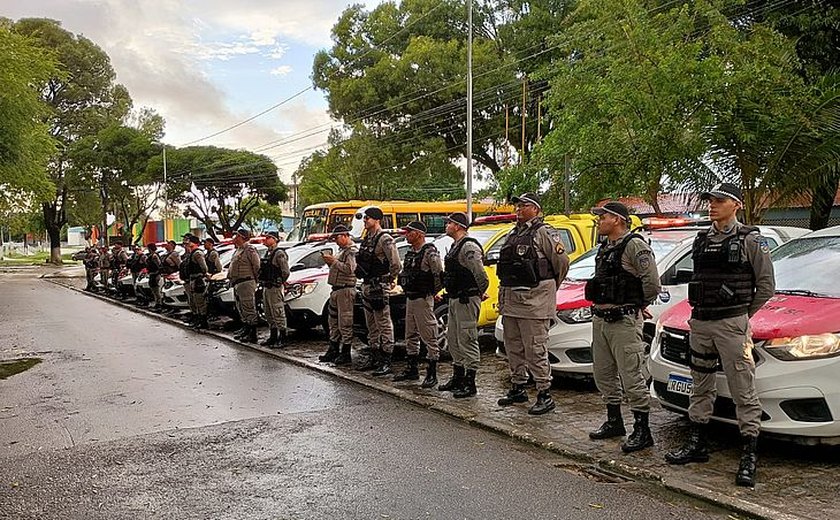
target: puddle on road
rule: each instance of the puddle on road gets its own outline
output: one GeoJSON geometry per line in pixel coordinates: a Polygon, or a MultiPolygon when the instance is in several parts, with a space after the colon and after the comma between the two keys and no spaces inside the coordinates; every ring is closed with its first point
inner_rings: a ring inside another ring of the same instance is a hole
{"type": "Polygon", "coordinates": [[[9,378],[14,375],[30,369],[41,362],[42,358],[32,357],[30,358],[24,358],[0,361],[0,380],[9,378]]]}

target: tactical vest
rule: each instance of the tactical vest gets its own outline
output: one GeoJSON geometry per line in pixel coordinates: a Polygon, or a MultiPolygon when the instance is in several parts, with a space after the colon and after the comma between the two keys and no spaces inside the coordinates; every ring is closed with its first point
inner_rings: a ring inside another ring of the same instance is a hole
{"type": "Polygon", "coordinates": [[[523,234],[516,234],[516,227],[508,235],[500,251],[497,272],[501,286],[514,287],[537,287],[542,280],[554,279],[556,275],[547,257],[539,257],[534,239],[537,231],[548,224],[540,222],[533,225],[523,234]]]}
{"type": "Polygon", "coordinates": [[[276,247],[268,253],[268,255],[260,260],[260,267],[258,275],[258,280],[268,287],[280,286],[283,282],[281,269],[274,264],[275,255],[280,254],[280,249],[276,247]]]}
{"type": "Polygon", "coordinates": [[[386,232],[381,231],[373,236],[367,236],[363,239],[356,257],[357,265],[355,271],[356,276],[365,280],[382,277],[390,273],[390,266],[387,259],[380,260],[375,253],[376,247],[380,239],[386,232]]]}
{"type": "Polygon", "coordinates": [[[208,269],[208,274],[212,275],[220,272],[216,266],[216,260],[219,256],[217,251],[214,249],[208,252],[206,256],[207,267],[208,269]]]}
{"type": "Polygon", "coordinates": [[[623,268],[622,259],[625,250],[629,242],[634,239],[645,240],[640,234],[630,233],[619,244],[611,248],[601,245],[596,256],[596,268],[593,278],[586,283],[585,290],[586,299],[596,304],[610,304],[628,306],[643,307],[646,303],[641,279],[623,268]]]}
{"type": "Polygon", "coordinates": [[[114,268],[122,268],[126,264],[127,260],[126,256],[122,250],[119,252],[114,254],[112,262],[114,268]]]}
{"type": "Polygon", "coordinates": [[[130,259],[128,266],[131,272],[136,274],[140,272],[146,265],[147,260],[145,255],[135,255],[130,259]]]}
{"type": "Polygon", "coordinates": [[[421,269],[422,262],[428,250],[435,247],[431,244],[425,244],[420,250],[415,252],[412,247],[406,254],[403,264],[403,269],[399,276],[399,284],[403,289],[407,297],[411,298],[424,297],[435,294],[435,275],[430,271],[421,269]]]}
{"type": "Polygon", "coordinates": [[[740,226],[736,233],[719,242],[714,242],[708,239],[708,230],[699,232],[693,244],[692,253],[694,271],[688,290],[689,302],[692,306],[692,318],[706,320],[722,319],[746,314],[754,298],[755,282],[753,269],[743,252],[747,235],[759,229],[749,226],[740,226]]]}
{"type": "Polygon", "coordinates": [[[478,284],[472,272],[460,263],[458,259],[461,250],[465,243],[469,241],[474,243],[480,247],[479,241],[466,236],[456,247],[451,248],[445,257],[444,262],[444,271],[443,284],[449,297],[455,298],[475,296],[479,295],[479,291],[478,284]]]}
{"type": "MultiPolygon", "coordinates": [[[[186,267],[184,270],[189,280],[190,279],[204,275],[197,261],[195,261],[195,256],[201,252],[197,249],[188,255],[186,263],[186,267]]],[[[182,277],[182,279],[187,280],[182,277]]]]}
{"type": "Polygon", "coordinates": [[[161,261],[159,256],[157,253],[153,253],[148,256],[146,264],[146,269],[148,274],[158,274],[161,270],[161,261]]]}

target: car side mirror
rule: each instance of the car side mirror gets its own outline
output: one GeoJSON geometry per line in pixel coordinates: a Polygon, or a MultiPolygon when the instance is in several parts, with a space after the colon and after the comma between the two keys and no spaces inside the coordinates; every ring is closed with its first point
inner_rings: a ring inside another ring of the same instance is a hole
{"type": "Polygon", "coordinates": [[[686,284],[690,282],[693,276],[693,270],[689,269],[678,269],[675,276],[675,285],[686,284]]]}
{"type": "Polygon", "coordinates": [[[484,266],[490,266],[495,265],[499,262],[500,252],[498,251],[490,251],[486,256],[484,260],[484,266]]]}
{"type": "Polygon", "coordinates": [[[301,270],[306,268],[305,264],[301,263],[296,263],[290,267],[290,272],[293,272],[301,270]]]}

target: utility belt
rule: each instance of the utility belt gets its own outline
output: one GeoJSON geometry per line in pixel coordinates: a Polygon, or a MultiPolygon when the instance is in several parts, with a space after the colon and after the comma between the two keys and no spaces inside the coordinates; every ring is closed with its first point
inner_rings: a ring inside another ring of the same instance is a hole
{"type": "Polygon", "coordinates": [[[234,287],[239,284],[244,282],[253,280],[253,277],[244,277],[246,278],[241,278],[233,280],[232,279],[231,286],[232,287],[234,287]]]}
{"type": "Polygon", "coordinates": [[[742,305],[736,307],[720,308],[692,308],[691,314],[691,318],[704,321],[718,320],[740,316],[748,313],[748,306],[742,305]]]}
{"type": "Polygon", "coordinates": [[[340,286],[332,286],[331,291],[331,292],[335,292],[341,290],[353,288],[355,288],[355,285],[342,285],[340,286]]]}
{"type": "Polygon", "coordinates": [[[471,298],[480,296],[478,289],[461,292],[456,294],[452,294],[446,293],[445,297],[451,300],[457,300],[461,304],[468,304],[470,299],[471,298]]]}
{"type": "Polygon", "coordinates": [[[593,307],[592,310],[593,314],[608,323],[612,323],[620,321],[626,316],[632,315],[635,316],[640,312],[640,308],[633,306],[620,306],[622,307],[600,308],[593,307]]]}
{"type": "Polygon", "coordinates": [[[393,278],[389,276],[382,276],[367,278],[363,278],[363,284],[367,285],[382,284],[386,283],[390,284],[393,278]]]}
{"type": "Polygon", "coordinates": [[[433,295],[433,293],[405,293],[408,300],[411,300],[424,299],[428,297],[433,295]]]}
{"type": "Polygon", "coordinates": [[[265,281],[261,281],[260,283],[263,287],[268,289],[273,288],[279,288],[284,286],[283,282],[265,281]]]}

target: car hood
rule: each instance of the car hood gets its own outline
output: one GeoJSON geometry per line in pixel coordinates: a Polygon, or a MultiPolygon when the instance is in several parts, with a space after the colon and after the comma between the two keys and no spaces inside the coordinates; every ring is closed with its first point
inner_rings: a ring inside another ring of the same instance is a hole
{"type": "Polygon", "coordinates": [[[286,283],[304,283],[314,281],[329,276],[329,268],[310,268],[308,269],[302,269],[291,274],[286,283]]]}
{"type": "Polygon", "coordinates": [[[591,306],[593,304],[584,297],[586,281],[576,280],[564,280],[561,284],[556,294],[556,300],[557,310],[565,310],[591,306]]]}
{"type": "MultiPolygon", "coordinates": [[[[776,294],[750,320],[752,334],[755,339],[766,339],[782,337],[792,337],[840,331],[840,298],[818,298],[805,296],[776,294]]],[[[659,323],[666,327],[687,330],[691,312],[691,308],[687,300],[683,300],[663,313],[659,323]]]]}

